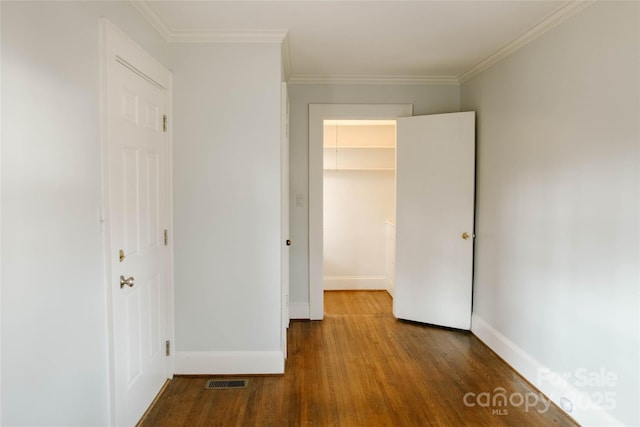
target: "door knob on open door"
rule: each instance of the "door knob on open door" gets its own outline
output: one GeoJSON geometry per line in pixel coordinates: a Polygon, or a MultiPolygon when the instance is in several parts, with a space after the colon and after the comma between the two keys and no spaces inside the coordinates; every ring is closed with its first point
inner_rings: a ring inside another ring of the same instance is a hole
{"type": "Polygon", "coordinates": [[[467,232],[463,232],[461,236],[463,240],[467,240],[472,236],[467,232]]]}
{"type": "Polygon", "coordinates": [[[125,285],[131,287],[132,287],[135,285],[135,281],[134,277],[130,277],[126,279],[125,278],[125,277],[121,275],[120,278],[120,288],[122,289],[125,285]]]}
{"type": "Polygon", "coordinates": [[[289,246],[291,246],[292,243],[290,239],[289,241],[287,238],[286,243],[286,245],[289,246]]]}

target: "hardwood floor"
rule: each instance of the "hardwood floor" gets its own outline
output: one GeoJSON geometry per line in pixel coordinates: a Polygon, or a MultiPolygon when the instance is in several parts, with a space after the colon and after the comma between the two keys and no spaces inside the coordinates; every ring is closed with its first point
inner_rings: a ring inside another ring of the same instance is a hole
{"type": "Polygon", "coordinates": [[[576,426],[574,422],[534,389],[470,333],[450,330],[400,321],[391,315],[391,299],[385,291],[325,292],[325,319],[321,321],[292,321],[289,331],[289,353],[285,376],[239,376],[250,380],[246,389],[204,390],[206,380],[214,377],[175,377],[139,425],[143,427],[160,426],[474,426],[576,426]]]}

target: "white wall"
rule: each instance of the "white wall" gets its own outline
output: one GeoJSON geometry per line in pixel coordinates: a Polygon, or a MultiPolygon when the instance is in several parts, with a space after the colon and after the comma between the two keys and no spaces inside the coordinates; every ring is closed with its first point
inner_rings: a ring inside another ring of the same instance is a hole
{"type": "Polygon", "coordinates": [[[280,98],[281,56],[279,44],[172,44],[170,50],[174,88],[174,155],[175,290],[177,373],[245,373],[283,370],[283,359],[280,350],[280,325],[281,313],[280,290],[281,225],[280,218],[280,98]]]}
{"type": "MultiPolygon", "coordinates": [[[[550,383],[548,377],[539,377],[536,368],[543,367],[560,374],[570,373],[568,384],[578,392],[599,400],[597,393],[614,393],[616,424],[638,425],[639,377],[639,228],[639,185],[640,5],[636,2],[597,2],[462,86],[462,109],[478,111],[478,149],[475,284],[473,330],[536,385],[556,399],[572,391],[550,383]],[[598,375],[601,368],[618,376],[614,386],[605,387],[581,386],[578,369],[598,375]]],[[[606,422],[606,416],[582,409],[574,397],[573,417],[585,425],[606,422]]]]}
{"type": "Polygon", "coordinates": [[[105,15],[162,62],[166,62],[166,45],[162,39],[128,2],[2,2],[2,95],[2,193],[2,240],[1,281],[2,285],[1,424],[14,426],[53,425],[75,426],[108,425],[108,391],[106,291],[103,272],[102,239],[97,220],[97,210],[101,204],[99,81],[99,18],[105,15]]]}
{"type": "Polygon", "coordinates": [[[290,302],[292,313],[295,317],[296,307],[301,307],[300,311],[308,314],[309,294],[308,195],[308,104],[313,103],[351,103],[394,104],[413,103],[414,115],[450,112],[459,111],[459,86],[369,85],[289,85],[289,94],[291,107],[290,120],[291,124],[290,151],[290,167],[291,197],[290,220],[292,245],[290,255],[290,302]],[[304,206],[296,206],[296,193],[304,196],[304,206]]]}
{"type": "Polygon", "coordinates": [[[395,171],[324,171],[324,195],[323,199],[324,237],[324,277],[325,289],[386,289],[386,220],[395,220],[395,171]]]}

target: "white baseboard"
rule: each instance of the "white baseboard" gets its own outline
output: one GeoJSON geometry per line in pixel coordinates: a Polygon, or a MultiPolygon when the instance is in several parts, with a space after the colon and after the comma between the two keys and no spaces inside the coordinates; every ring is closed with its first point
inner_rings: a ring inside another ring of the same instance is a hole
{"type": "Polygon", "coordinates": [[[395,283],[390,280],[387,277],[386,280],[386,286],[385,288],[389,294],[393,297],[395,292],[395,283]]]}
{"type": "MultiPolygon", "coordinates": [[[[591,399],[587,390],[580,390],[576,388],[568,381],[563,380],[563,373],[552,371],[534,358],[521,348],[499,332],[477,314],[473,313],[471,331],[475,335],[510,365],[514,369],[528,381],[536,387],[560,408],[582,425],[587,426],[622,426],[622,423],[591,399]],[[568,404],[566,398],[573,403],[571,411],[567,410],[568,404]]],[[[492,390],[481,390],[488,392],[492,390]]]]}
{"type": "Polygon", "coordinates": [[[308,302],[290,302],[289,307],[289,319],[310,319],[310,306],[308,302]]]}
{"type": "Polygon", "coordinates": [[[324,290],[387,290],[386,276],[325,276],[323,281],[324,285],[324,290]]]}
{"type": "Polygon", "coordinates": [[[175,363],[175,374],[190,375],[202,375],[229,374],[233,375],[252,374],[280,374],[284,373],[284,354],[280,351],[236,351],[206,352],[176,352],[175,363]]]}

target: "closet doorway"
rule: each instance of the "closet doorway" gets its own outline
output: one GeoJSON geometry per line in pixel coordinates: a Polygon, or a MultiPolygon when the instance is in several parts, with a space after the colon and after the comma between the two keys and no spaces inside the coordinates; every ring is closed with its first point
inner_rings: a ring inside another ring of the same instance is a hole
{"type": "Polygon", "coordinates": [[[396,120],[323,120],[323,287],[325,291],[348,290],[386,290],[393,296],[395,253],[395,204],[396,120]]]}
{"type": "MultiPolygon", "coordinates": [[[[413,104],[309,104],[309,111],[309,316],[311,320],[321,320],[324,315],[324,239],[323,222],[324,206],[323,198],[324,174],[324,122],[332,120],[350,120],[354,121],[369,120],[389,120],[394,121],[400,117],[412,117],[413,109],[413,104]]],[[[363,171],[350,171],[354,173],[363,171]]]]}
{"type": "MultiPolygon", "coordinates": [[[[324,143],[324,125],[332,120],[395,120],[397,129],[396,175],[396,201],[395,286],[393,290],[393,311],[396,318],[459,329],[469,329],[471,321],[473,249],[475,130],[475,111],[417,116],[411,116],[412,105],[310,104],[309,111],[309,310],[311,320],[323,319],[324,297],[324,256],[323,211],[324,159],[325,151],[331,151],[324,143]]],[[[335,143],[333,148],[336,172],[341,166],[340,152],[345,151],[343,164],[354,164],[349,151],[373,151],[369,148],[356,148],[347,142],[344,149],[335,143]]],[[[363,169],[357,164],[352,169],[363,169]]]]}

